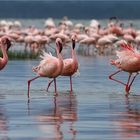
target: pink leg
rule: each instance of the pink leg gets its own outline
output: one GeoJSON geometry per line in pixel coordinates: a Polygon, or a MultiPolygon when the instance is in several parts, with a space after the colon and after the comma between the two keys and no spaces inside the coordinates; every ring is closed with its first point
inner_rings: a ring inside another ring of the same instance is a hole
{"type": "Polygon", "coordinates": [[[129,75],[127,83],[125,88],[126,94],[127,96],[129,94],[130,88],[129,84],[132,74],[133,73],[129,73],[129,75]]]}
{"type": "Polygon", "coordinates": [[[54,80],[54,79],[50,81],[49,82],[47,88],[47,93],[48,91],[50,86],[54,80]]]}
{"type": "Polygon", "coordinates": [[[56,78],[55,77],[53,81],[54,81],[55,92],[54,95],[55,96],[59,95],[57,93],[56,80],[56,78]]]}
{"type": "Polygon", "coordinates": [[[122,71],[123,70],[120,70],[114,73],[109,76],[109,79],[117,82],[121,84],[126,86],[126,84],[120,81],[113,78],[112,77],[122,71]]]}
{"type": "Polygon", "coordinates": [[[139,73],[136,73],[136,74],[133,78],[130,84],[129,83],[130,88],[131,86],[134,81],[136,77],[139,73]]]}
{"type": "Polygon", "coordinates": [[[129,91],[134,81],[136,77],[139,73],[136,73],[132,80],[131,81],[129,85],[126,86],[128,86],[127,89],[128,91],[126,91],[126,96],[130,95],[129,94],[129,91]]]}
{"type": "Polygon", "coordinates": [[[72,86],[72,76],[70,76],[70,92],[71,94],[73,89],[72,86]]]}
{"type": "Polygon", "coordinates": [[[40,77],[41,76],[38,76],[32,79],[28,80],[28,99],[30,96],[30,92],[29,94],[30,90],[30,83],[34,80],[40,77]]]}

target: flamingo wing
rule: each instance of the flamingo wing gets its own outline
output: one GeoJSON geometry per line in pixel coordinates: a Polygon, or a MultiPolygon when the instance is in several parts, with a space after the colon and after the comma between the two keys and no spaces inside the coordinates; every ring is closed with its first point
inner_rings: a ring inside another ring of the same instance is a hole
{"type": "Polygon", "coordinates": [[[43,52],[43,55],[41,55],[42,60],[41,60],[39,65],[35,67],[33,67],[33,71],[39,73],[41,76],[52,77],[53,73],[57,70],[58,60],[58,59],[50,54],[49,54],[45,52],[43,52]]]}
{"type": "Polygon", "coordinates": [[[62,75],[68,76],[69,74],[70,76],[72,72],[73,60],[71,59],[64,59],[63,61],[64,67],[63,68],[62,75]]]}
{"type": "Polygon", "coordinates": [[[121,47],[124,48],[124,49],[132,52],[135,53],[136,50],[131,46],[133,45],[123,43],[122,45],[121,43],[121,47]]]}
{"type": "Polygon", "coordinates": [[[53,59],[51,58],[52,59],[42,60],[41,62],[38,67],[39,67],[39,69],[38,73],[43,76],[50,77],[50,78],[54,76],[53,75],[57,69],[58,63],[58,59],[54,57],[53,59]]]}
{"type": "Polygon", "coordinates": [[[66,70],[70,70],[72,67],[73,60],[71,59],[65,59],[63,60],[64,66],[65,71],[66,70]]]}

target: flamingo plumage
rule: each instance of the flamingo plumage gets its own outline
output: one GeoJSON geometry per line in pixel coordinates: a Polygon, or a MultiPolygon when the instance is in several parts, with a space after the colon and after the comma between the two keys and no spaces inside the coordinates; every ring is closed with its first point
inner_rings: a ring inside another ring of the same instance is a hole
{"type": "Polygon", "coordinates": [[[137,51],[139,50],[134,49],[132,45],[126,43],[124,43],[120,45],[124,49],[120,51],[116,51],[116,54],[118,58],[115,60],[111,60],[111,64],[116,66],[119,70],[116,72],[110,75],[109,78],[110,79],[122,84],[125,86],[126,96],[130,95],[129,94],[130,89],[136,77],[139,73],[140,69],[140,52],[137,51]],[[128,72],[129,74],[129,76],[127,82],[128,83],[124,83],[121,81],[114,79],[113,76],[123,71],[128,72]],[[135,74],[132,78],[132,74],[135,73],[135,74]]]}
{"type": "Polygon", "coordinates": [[[63,60],[61,55],[62,47],[62,40],[59,38],[57,38],[56,41],[56,47],[57,45],[56,49],[57,57],[53,56],[52,55],[45,52],[43,54],[41,57],[42,59],[39,65],[34,67],[33,66],[33,71],[39,75],[37,76],[36,77],[29,80],[28,81],[28,99],[29,97],[30,83],[34,80],[40,77],[45,77],[52,78],[54,79],[55,93],[54,95],[57,95],[56,82],[56,77],[57,77],[61,74],[63,67],[63,60]]]}
{"type": "MultiPolygon", "coordinates": [[[[73,88],[72,87],[72,75],[77,72],[78,68],[78,62],[76,53],[74,49],[75,49],[75,45],[76,35],[75,33],[73,36],[72,34],[71,41],[72,39],[71,54],[71,58],[64,59],[63,62],[64,64],[63,69],[61,75],[62,76],[69,76],[70,78],[70,92],[72,93],[73,88]]],[[[52,79],[48,85],[47,91],[48,90],[50,86],[53,81],[52,79]]]]}
{"type": "Polygon", "coordinates": [[[0,70],[2,70],[6,65],[8,61],[8,57],[7,52],[11,45],[11,42],[9,38],[5,36],[4,35],[1,39],[0,37],[0,47],[2,51],[3,57],[0,57],[0,70]]]}

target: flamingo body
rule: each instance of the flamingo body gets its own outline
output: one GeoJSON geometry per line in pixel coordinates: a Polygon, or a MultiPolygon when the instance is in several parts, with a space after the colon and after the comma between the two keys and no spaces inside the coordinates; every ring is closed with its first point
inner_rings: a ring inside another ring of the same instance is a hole
{"type": "Polygon", "coordinates": [[[63,60],[64,66],[64,67],[61,74],[63,76],[68,76],[72,75],[76,72],[78,68],[77,64],[73,64],[76,63],[72,60],[74,59],[68,58],[70,59],[65,59],[63,60]]]}
{"type": "Polygon", "coordinates": [[[29,99],[29,95],[30,85],[31,81],[32,81],[40,77],[46,77],[55,79],[52,81],[54,81],[55,89],[55,94],[53,95],[57,95],[56,84],[56,77],[57,77],[61,74],[63,67],[63,60],[61,54],[60,54],[62,50],[62,41],[59,37],[58,39],[57,37],[56,42],[57,48],[56,46],[57,57],[55,57],[45,52],[43,52],[43,55],[41,57],[42,59],[39,65],[34,67],[33,66],[33,71],[37,73],[38,75],[38,76],[32,79],[28,80],[28,97],[29,99]]]}
{"type": "MultiPolygon", "coordinates": [[[[64,59],[63,62],[63,68],[61,74],[61,76],[69,76],[70,78],[70,89],[72,93],[72,76],[78,69],[78,62],[75,50],[74,51],[75,45],[75,40],[76,36],[75,33],[72,37],[72,41],[71,54],[72,57],[70,58],[64,59]]],[[[53,81],[53,80],[49,82],[47,89],[48,90],[50,86],[53,81]]]]}
{"type": "Polygon", "coordinates": [[[8,57],[7,52],[11,45],[11,43],[8,37],[7,36],[3,36],[0,40],[0,47],[2,51],[3,57],[0,57],[0,70],[2,70],[6,65],[8,61],[8,57]]]}
{"type": "Polygon", "coordinates": [[[114,61],[114,65],[116,65],[116,66],[124,71],[132,73],[134,72],[138,72],[140,69],[140,53],[137,53],[139,52],[135,50],[134,52],[130,50],[124,50],[120,51],[116,51],[116,53],[118,57],[118,59],[114,61]]]}
{"type": "Polygon", "coordinates": [[[64,65],[61,75],[64,76],[70,76],[70,89],[72,93],[72,76],[76,71],[77,73],[78,67],[78,62],[75,50],[74,51],[75,47],[75,43],[76,37],[75,33],[72,37],[72,41],[71,54],[71,58],[64,59],[63,61],[64,65]]]}
{"type": "Polygon", "coordinates": [[[44,53],[41,57],[42,59],[39,65],[35,67],[33,67],[33,71],[37,73],[39,75],[43,77],[54,78],[61,74],[63,62],[62,64],[60,60],[59,62],[59,59],[45,52],[44,53]]]}
{"type": "Polygon", "coordinates": [[[121,44],[121,48],[122,46],[123,50],[119,51],[116,52],[118,58],[115,60],[111,60],[111,64],[116,66],[116,67],[120,69],[120,70],[114,73],[109,76],[110,79],[122,84],[125,86],[126,96],[130,95],[129,94],[130,89],[136,77],[139,73],[140,69],[140,53],[130,45],[128,44],[123,44],[125,43],[121,44]],[[124,83],[120,81],[113,78],[112,77],[122,71],[123,71],[124,71],[129,73],[129,77],[127,83],[124,83]],[[131,79],[133,73],[136,73],[134,77],[131,79]]]}

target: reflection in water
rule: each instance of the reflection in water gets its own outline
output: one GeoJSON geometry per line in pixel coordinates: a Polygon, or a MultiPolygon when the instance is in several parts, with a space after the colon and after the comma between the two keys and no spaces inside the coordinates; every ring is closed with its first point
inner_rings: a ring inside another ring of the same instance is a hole
{"type": "MultiPolygon", "coordinates": [[[[8,124],[7,123],[8,121],[6,116],[6,112],[4,111],[6,111],[4,107],[4,104],[2,103],[0,103],[0,138],[2,138],[2,140],[8,140],[7,135],[6,137],[8,130],[8,124]]],[[[0,100],[2,99],[3,100],[4,97],[0,97],[0,100]]],[[[0,102],[1,102],[1,101],[0,101],[0,102]]]]}
{"type": "Polygon", "coordinates": [[[118,123],[121,128],[121,131],[120,132],[122,137],[128,139],[126,138],[130,138],[139,137],[140,135],[140,99],[136,97],[132,97],[130,98],[126,98],[126,108],[125,112],[119,114],[120,116],[119,115],[119,120],[117,120],[118,123]]]}
{"type": "Polygon", "coordinates": [[[66,94],[61,93],[60,96],[54,97],[53,98],[53,105],[50,105],[50,107],[45,107],[35,118],[39,123],[38,128],[39,126],[39,131],[41,131],[44,135],[45,133],[45,138],[53,138],[61,140],[61,139],[65,139],[65,136],[72,140],[75,140],[76,134],[76,130],[74,126],[74,122],[77,121],[77,102],[76,97],[75,95],[71,95],[68,93],[64,93],[66,94]]]}

